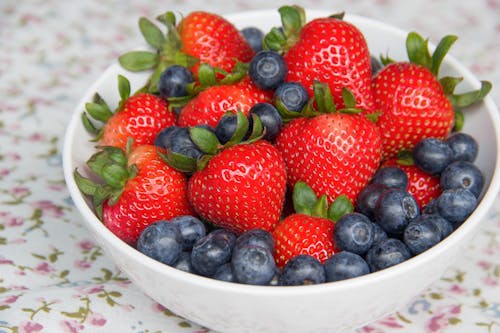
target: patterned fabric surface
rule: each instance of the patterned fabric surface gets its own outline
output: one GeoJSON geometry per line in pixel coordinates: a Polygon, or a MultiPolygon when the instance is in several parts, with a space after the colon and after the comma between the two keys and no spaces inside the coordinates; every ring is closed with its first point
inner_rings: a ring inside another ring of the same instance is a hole
{"type": "MultiPolygon", "coordinates": [[[[274,8],[289,2],[256,0],[215,1],[172,0],[160,2],[150,0],[98,1],[30,0],[26,1],[2,0],[0,4],[0,186],[0,333],[69,332],[210,332],[179,317],[147,297],[122,274],[95,243],[83,225],[66,189],[61,166],[62,140],[66,126],[81,95],[116,57],[143,42],[136,24],[140,16],[154,17],[168,9],[184,13],[199,8],[223,14],[251,9],[274,8]]],[[[359,333],[427,332],[473,332],[500,333],[500,204],[496,203],[483,222],[481,230],[460,258],[443,277],[397,312],[358,330],[359,333]]],[[[434,42],[446,34],[456,34],[460,37],[451,52],[480,78],[490,80],[495,87],[500,87],[500,0],[464,1],[432,1],[360,0],[344,1],[310,0],[294,2],[305,7],[344,11],[381,20],[407,30],[414,29],[434,42]]],[[[491,94],[496,104],[500,105],[500,90],[494,89],[491,94]]]]}

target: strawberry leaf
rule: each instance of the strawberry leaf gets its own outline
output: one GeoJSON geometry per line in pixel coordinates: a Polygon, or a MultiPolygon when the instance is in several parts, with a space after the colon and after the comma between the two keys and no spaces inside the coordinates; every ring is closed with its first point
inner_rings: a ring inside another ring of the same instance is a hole
{"type": "Polygon", "coordinates": [[[85,112],[83,112],[81,116],[81,120],[86,131],[90,133],[92,135],[98,135],[100,131],[100,128],[97,128],[90,120],[85,112]]]}
{"type": "Polygon", "coordinates": [[[282,29],[276,28],[278,27],[274,27],[264,36],[263,43],[263,49],[268,50],[272,50],[282,54],[286,51],[284,51],[284,46],[286,43],[286,37],[282,29]]]}
{"type": "Polygon", "coordinates": [[[147,51],[131,51],[122,55],[118,58],[120,65],[124,68],[131,71],[141,71],[154,68],[159,63],[159,59],[158,54],[147,51]]]}
{"type": "Polygon", "coordinates": [[[328,211],[328,207],[327,196],[323,194],[316,202],[312,208],[311,216],[318,217],[323,217],[321,218],[327,217],[328,211]]]}
{"type": "Polygon", "coordinates": [[[197,159],[193,158],[177,153],[173,152],[169,150],[165,153],[158,150],[157,152],[161,159],[165,161],[169,165],[174,168],[180,171],[189,173],[193,172],[197,170],[197,159]]]}
{"type": "Polygon", "coordinates": [[[444,93],[447,97],[453,94],[456,87],[459,83],[463,81],[463,77],[453,77],[447,76],[442,78],[438,80],[443,88],[444,93]]]}
{"type": "Polygon", "coordinates": [[[247,134],[248,133],[249,125],[249,121],[246,115],[242,112],[239,111],[236,113],[237,117],[237,126],[236,130],[230,140],[225,144],[224,143],[224,147],[230,147],[235,145],[241,142],[247,134]]]}
{"type": "Polygon", "coordinates": [[[461,94],[456,94],[448,96],[453,106],[459,108],[464,108],[469,106],[480,101],[490,92],[492,88],[492,84],[488,81],[481,81],[481,86],[479,89],[465,93],[461,94]]]}
{"type": "Polygon", "coordinates": [[[205,128],[201,127],[189,127],[189,131],[191,139],[199,149],[203,152],[207,154],[215,155],[218,151],[220,143],[216,135],[211,131],[205,128]]]}
{"type": "Polygon", "coordinates": [[[118,75],[118,89],[121,100],[121,101],[125,101],[126,100],[130,97],[131,89],[130,83],[128,79],[124,76],[122,75],[118,75]]]}
{"type": "Polygon", "coordinates": [[[412,152],[409,150],[402,150],[397,154],[397,158],[396,161],[398,165],[410,166],[415,164],[414,163],[412,152]]]}
{"type": "Polygon", "coordinates": [[[124,187],[129,175],[126,169],[121,166],[117,164],[105,164],[102,169],[100,174],[104,181],[109,186],[114,189],[121,189],[124,187]]]}
{"type": "Polygon", "coordinates": [[[81,192],[87,195],[94,195],[94,194],[99,186],[96,183],[89,179],[84,177],[75,169],[73,173],[74,178],[77,186],[81,192]]]}
{"type": "Polygon", "coordinates": [[[165,42],[165,38],[163,33],[155,24],[145,17],[141,17],[139,20],[139,27],[142,34],[147,43],[157,50],[160,50],[165,42]]]}
{"type": "Polygon", "coordinates": [[[252,132],[251,133],[249,137],[246,141],[246,143],[252,143],[261,139],[264,135],[265,129],[263,126],[259,116],[255,114],[252,114],[251,123],[252,132]]]}
{"type": "Polygon", "coordinates": [[[432,63],[432,59],[430,54],[428,50],[428,40],[426,39],[424,40],[422,36],[415,32],[410,32],[407,37],[406,42],[407,53],[409,61],[412,63],[418,64],[428,68],[430,68],[432,63]]]}
{"type": "Polygon", "coordinates": [[[353,94],[348,88],[344,87],[342,89],[342,96],[344,104],[346,109],[355,109],[356,107],[356,100],[353,94]]]}
{"type": "Polygon", "coordinates": [[[328,218],[334,221],[338,221],[342,216],[348,213],[350,213],[354,211],[354,207],[352,203],[347,196],[343,195],[339,195],[334,201],[330,207],[328,211],[328,218]]]}
{"type": "Polygon", "coordinates": [[[311,188],[305,183],[299,180],[294,187],[292,196],[294,209],[296,213],[310,215],[312,214],[312,209],[318,200],[317,196],[311,188]]]}
{"type": "Polygon", "coordinates": [[[457,132],[462,130],[464,123],[465,118],[464,117],[464,113],[460,110],[455,110],[454,115],[455,116],[454,120],[454,124],[453,131],[457,132]]]}
{"type": "Polygon", "coordinates": [[[457,36],[452,35],[448,35],[441,39],[432,55],[430,71],[437,77],[438,77],[440,67],[443,60],[448,51],[458,38],[457,36]]]}
{"type": "Polygon", "coordinates": [[[108,121],[113,115],[113,114],[108,107],[100,104],[88,102],[85,105],[85,109],[88,114],[94,119],[100,121],[104,123],[108,121]]]}
{"type": "Polygon", "coordinates": [[[176,24],[176,19],[175,15],[172,11],[168,11],[163,14],[159,15],[158,15],[156,19],[160,22],[164,24],[167,28],[171,26],[175,26],[176,24]]]}

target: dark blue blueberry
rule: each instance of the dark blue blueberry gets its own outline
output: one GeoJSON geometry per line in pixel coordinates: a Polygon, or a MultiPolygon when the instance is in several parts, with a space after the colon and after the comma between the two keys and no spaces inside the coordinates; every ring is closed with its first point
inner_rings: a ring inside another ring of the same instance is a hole
{"type": "Polygon", "coordinates": [[[376,222],[389,234],[396,235],[401,235],[410,221],[417,217],[420,213],[420,209],[418,203],[412,195],[403,189],[389,189],[382,194],[377,202],[374,213],[376,222]]]}
{"type": "Polygon", "coordinates": [[[299,255],[290,259],[286,264],[282,271],[279,281],[279,285],[284,286],[310,285],[314,284],[318,284],[326,282],[326,275],[324,267],[318,259],[308,255],[299,255]]]}
{"type": "Polygon", "coordinates": [[[435,175],[440,174],[448,165],[452,160],[452,156],[453,152],[448,144],[441,140],[436,138],[426,138],[417,143],[413,149],[413,158],[415,165],[425,172],[435,175]]]}
{"type": "Polygon", "coordinates": [[[168,265],[174,264],[178,259],[182,251],[183,238],[178,226],[167,221],[162,220],[154,223],[145,228],[140,235],[137,244],[138,251],[156,260],[168,265]]]}
{"type": "Polygon", "coordinates": [[[446,142],[450,147],[452,151],[452,160],[455,161],[461,160],[463,161],[474,162],[477,156],[478,152],[479,146],[477,142],[473,137],[468,134],[461,132],[457,132],[449,136],[446,140],[446,142]]]}
{"type": "Polygon", "coordinates": [[[425,217],[425,215],[421,215],[414,220],[409,223],[404,232],[403,238],[404,242],[407,246],[412,254],[416,255],[421,253],[435,245],[441,240],[441,236],[440,231],[436,224],[430,220],[425,217]]]}
{"type": "Polygon", "coordinates": [[[479,168],[471,162],[465,161],[454,161],[442,173],[440,179],[440,183],[443,190],[461,188],[469,190],[478,198],[484,186],[484,176],[479,168]]]}
{"type": "Polygon", "coordinates": [[[436,213],[434,214],[422,214],[419,218],[419,220],[427,220],[434,224],[439,230],[440,239],[442,240],[452,233],[454,229],[452,224],[447,220],[436,213]]]}
{"type": "Polygon", "coordinates": [[[388,236],[384,229],[378,224],[377,223],[373,223],[373,227],[374,235],[373,244],[375,244],[379,242],[388,238],[388,236]]]}
{"type": "Polygon", "coordinates": [[[272,141],[277,137],[283,126],[283,122],[281,117],[278,111],[273,104],[266,103],[256,103],[250,110],[249,115],[250,122],[252,125],[252,115],[254,114],[258,116],[265,130],[264,137],[265,140],[272,141]]]}
{"type": "Polygon", "coordinates": [[[401,241],[397,239],[393,238],[389,238],[376,244],[368,251],[366,256],[366,260],[372,272],[378,271],[395,265],[403,262],[410,258],[411,258],[411,254],[407,246],[401,241]]]}
{"type": "Polygon", "coordinates": [[[282,56],[277,52],[268,50],[264,50],[257,53],[250,62],[248,74],[253,83],[259,88],[265,90],[274,90],[283,83],[287,74],[287,66],[282,56]]]}
{"type": "Polygon", "coordinates": [[[236,237],[233,233],[223,229],[216,229],[198,240],[194,245],[191,254],[191,260],[193,267],[198,274],[206,276],[212,276],[220,266],[230,261],[236,237]]]}
{"type": "Polygon", "coordinates": [[[256,285],[268,285],[275,275],[276,269],[274,258],[271,251],[266,247],[257,246],[257,245],[246,244],[246,245],[236,248],[233,252],[232,261],[231,259],[232,270],[236,280],[240,283],[256,285]]]}
{"type": "Polygon", "coordinates": [[[439,214],[437,206],[437,198],[434,198],[425,205],[422,210],[422,214],[439,214]]]}
{"type": "Polygon", "coordinates": [[[374,218],[374,212],[376,204],[381,194],[389,188],[382,184],[369,184],[361,190],[356,201],[356,208],[355,206],[356,211],[361,213],[373,220],[374,218]]]}
{"type": "Polygon", "coordinates": [[[206,228],[203,222],[197,218],[193,216],[187,215],[176,217],[170,220],[170,222],[176,224],[179,228],[183,237],[183,251],[190,251],[197,240],[202,237],[206,236],[206,228]]]}
{"type": "Polygon", "coordinates": [[[276,267],[275,273],[273,277],[269,283],[270,286],[279,286],[279,281],[281,274],[281,269],[278,268],[280,267],[276,267]]]}
{"type": "Polygon", "coordinates": [[[194,82],[194,77],[191,71],[187,68],[183,66],[177,65],[173,65],[166,68],[161,74],[158,83],[158,87],[159,95],[164,98],[179,97],[187,96],[188,94],[186,87],[190,83],[194,82]]]}
{"type": "Polygon", "coordinates": [[[218,268],[212,277],[212,278],[223,281],[228,282],[236,282],[236,280],[233,272],[231,263],[225,263],[218,268]]]}
{"type": "Polygon", "coordinates": [[[262,45],[264,37],[264,32],[258,28],[256,27],[246,27],[241,30],[241,33],[252,49],[256,52],[258,52],[262,50],[262,45]]]}
{"type": "Polygon", "coordinates": [[[232,113],[233,112],[228,112],[220,119],[215,129],[215,133],[220,143],[223,144],[227,143],[233,136],[237,129],[238,125],[237,120],[238,120],[236,114],[232,113]]]}
{"type": "Polygon", "coordinates": [[[334,236],[334,241],[338,248],[342,250],[362,255],[367,252],[369,248],[373,245],[374,237],[373,223],[371,222],[369,218],[362,214],[358,213],[349,213],[344,215],[335,223],[334,236]]]}
{"type": "Polygon", "coordinates": [[[295,82],[285,82],[278,87],[275,92],[273,97],[274,103],[278,108],[283,108],[290,112],[300,112],[308,102],[309,98],[308,92],[302,84],[295,82]]]}
{"type": "Polygon", "coordinates": [[[383,68],[383,65],[379,58],[375,57],[376,56],[371,55],[371,68],[372,76],[374,76],[377,72],[383,68]]]}
{"type": "Polygon", "coordinates": [[[275,242],[270,232],[262,229],[251,229],[238,236],[235,243],[235,249],[242,247],[246,245],[252,245],[264,247],[268,249],[269,251],[274,252],[275,242]]]}
{"type": "Polygon", "coordinates": [[[195,273],[193,267],[191,263],[191,253],[187,251],[182,251],[177,261],[171,266],[183,271],[191,273],[195,273]]]}
{"type": "Polygon", "coordinates": [[[197,159],[201,157],[203,153],[194,143],[191,139],[188,127],[171,126],[160,131],[155,140],[155,145],[169,151],[187,156],[193,158],[197,159]]]}
{"type": "Polygon", "coordinates": [[[477,198],[473,193],[466,189],[459,188],[459,189],[444,190],[437,199],[438,212],[440,216],[452,223],[454,227],[455,227],[462,223],[474,210],[477,206],[477,198]]]}
{"type": "Polygon", "coordinates": [[[359,255],[354,253],[345,251],[342,251],[335,254],[325,261],[324,266],[326,274],[326,281],[331,282],[343,280],[360,276],[370,273],[370,269],[368,265],[364,259],[359,255]]]}
{"type": "Polygon", "coordinates": [[[400,168],[395,166],[387,166],[379,169],[371,179],[371,183],[376,184],[381,184],[386,186],[390,188],[398,188],[406,190],[408,183],[408,177],[406,173],[400,168]]]}

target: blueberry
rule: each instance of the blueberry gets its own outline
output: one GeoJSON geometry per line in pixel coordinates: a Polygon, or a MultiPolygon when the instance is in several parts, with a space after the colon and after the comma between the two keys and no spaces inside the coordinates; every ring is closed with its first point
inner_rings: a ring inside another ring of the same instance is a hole
{"type": "Polygon", "coordinates": [[[417,143],[413,149],[412,155],[415,165],[425,172],[435,175],[440,174],[452,160],[452,156],[453,152],[448,144],[441,140],[436,138],[426,138],[417,143]]]}
{"type": "Polygon", "coordinates": [[[203,153],[195,144],[191,139],[188,127],[171,126],[160,131],[155,140],[155,145],[169,151],[187,156],[193,158],[197,159],[201,157],[203,153]]]}
{"type": "Polygon", "coordinates": [[[397,235],[401,235],[409,222],[420,214],[420,209],[418,203],[412,195],[406,191],[401,189],[389,189],[382,194],[376,204],[374,213],[376,222],[389,234],[397,235]]]}
{"type": "Polygon", "coordinates": [[[275,242],[270,232],[262,229],[252,229],[243,233],[237,237],[235,244],[235,249],[242,247],[246,245],[251,245],[260,246],[268,249],[269,251],[274,252],[275,242]]]}
{"type": "Polygon", "coordinates": [[[324,283],[326,280],[326,273],[324,267],[318,259],[308,255],[303,254],[291,258],[286,264],[282,271],[279,281],[279,285],[285,286],[308,285],[324,283]]]}
{"type": "Polygon", "coordinates": [[[193,267],[191,263],[191,253],[187,251],[182,251],[177,261],[171,266],[183,271],[191,273],[195,273],[193,267]]]}
{"type": "Polygon", "coordinates": [[[273,99],[274,103],[277,107],[281,107],[285,109],[290,112],[300,112],[304,107],[307,103],[309,99],[308,93],[306,89],[302,84],[295,82],[285,82],[278,87],[275,92],[273,99]]]}
{"type": "Polygon", "coordinates": [[[236,131],[238,126],[237,120],[237,115],[233,113],[228,112],[220,119],[215,129],[215,133],[220,143],[223,144],[227,143],[233,136],[236,131]]]}
{"type": "Polygon", "coordinates": [[[224,229],[216,229],[198,240],[194,245],[191,254],[191,260],[193,267],[197,273],[206,276],[212,276],[220,266],[230,261],[236,237],[234,234],[224,229]]]}
{"type": "Polygon", "coordinates": [[[388,238],[388,235],[380,225],[376,223],[372,223],[373,225],[373,233],[374,235],[373,244],[375,244],[379,242],[388,238]]]}
{"type": "Polygon", "coordinates": [[[404,232],[403,240],[413,255],[416,255],[421,253],[435,245],[441,240],[441,236],[439,228],[430,220],[426,218],[426,215],[421,215],[416,219],[410,222],[406,228],[404,232]]]}
{"type": "Polygon", "coordinates": [[[441,240],[445,238],[450,234],[453,232],[453,225],[447,220],[436,213],[434,214],[423,214],[418,218],[421,220],[425,220],[429,221],[435,225],[437,227],[439,231],[439,235],[441,240]]]}
{"type": "Polygon", "coordinates": [[[371,65],[372,75],[373,76],[380,70],[383,68],[383,65],[379,58],[376,57],[372,55],[370,57],[371,61],[371,65]]]}
{"type": "Polygon", "coordinates": [[[437,198],[434,198],[425,205],[422,210],[422,214],[440,214],[438,213],[437,202],[437,198]]]}
{"type": "Polygon", "coordinates": [[[368,217],[359,213],[348,213],[343,216],[335,223],[334,238],[335,243],[339,249],[362,255],[367,252],[372,245],[374,240],[374,235],[373,224],[368,217]]]}
{"type": "Polygon", "coordinates": [[[212,278],[223,281],[230,282],[236,282],[236,280],[232,269],[232,265],[229,263],[225,263],[218,268],[212,277],[212,278]]]}
{"type": "Polygon", "coordinates": [[[471,162],[465,161],[454,161],[442,173],[440,179],[440,183],[443,190],[461,188],[469,190],[478,198],[484,186],[484,176],[479,168],[471,162]]]}
{"type": "Polygon", "coordinates": [[[183,238],[178,226],[169,222],[170,221],[161,220],[146,227],[141,233],[137,243],[137,249],[142,253],[156,260],[168,265],[174,264],[178,259],[182,251],[183,238]]]}
{"type": "Polygon", "coordinates": [[[258,103],[253,105],[249,112],[250,118],[252,124],[252,115],[254,114],[258,116],[265,130],[264,137],[265,140],[272,141],[277,137],[283,126],[283,122],[281,117],[277,109],[272,104],[266,103],[258,103]]]}
{"type": "Polygon", "coordinates": [[[241,33],[252,49],[256,52],[258,52],[262,50],[262,45],[264,37],[264,35],[263,31],[258,28],[254,27],[246,27],[241,30],[241,33]]]}
{"type": "Polygon", "coordinates": [[[446,140],[446,142],[450,147],[452,151],[452,160],[455,161],[461,160],[463,161],[474,162],[477,156],[479,146],[477,142],[473,137],[468,134],[461,132],[457,132],[449,136],[446,140]]]}
{"type": "Polygon", "coordinates": [[[164,98],[179,97],[187,96],[188,94],[186,87],[190,83],[194,82],[194,77],[191,71],[187,68],[183,66],[177,65],[173,65],[166,68],[161,74],[158,83],[158,87],[159,95],[164,98]]]}
{"type": "Polygon", "coordinates": [[[283,83],[287,74],[287,66],[282,56],[278,52],[267,50],[261,50],[250,61],[248,74],[253,83],[259,88],[265,90],[274,90],[283,83]]]}
{"type": "Polygon", "coordinates": [[[477,206],[477,198],[473,193],[466,189],[459,188],[455,189],[444,190],[437,199],[437,206],[439,215],[453,224],[454,228],[455,227],[462,223],[474,210],[477,206]]]}
{"type": "Polygon", "coordinates": [[[378,184],[374,183],[375,184],[369,184],[365,187],[362,190],[359,194],[357,199],[355,208],[357,212],[359,212],[365,215],[371,219],[374,219],[374,211],[376,203],[382,193],[388,189],[388,187],[382,184],[378,184]]]}
{"type": "Polygon", "coordinates": [[[376,184],[381,184],[386,186],[390,188],[394,188],[407,189],[408,183],[408,177],[406,173],[400,168],[395,166],[387,166],[379,169],[371,179],[371,183],[376,184]]]}
{"type": "Polygon", "coordinates": [[[370,269],[368,265],[364,259],[359,255],[354,253],[345,251],[342,251],[335,254],[325,261],[324,266],[326,274],[326,281],[330,282],[343,280],[360,276],[370,273],[370,269]]]}
{"type": "Polygon", "coordinates": [[[236,280],[241,283],[256,285],[268,285],[274,276],[276,269],[274,258],[270,250],[266,247],[248,244],[237,248],[233,252],[231,263],[233,272],[236,280]]]}
{"type": "Polygon", "coordinates": [[[189,215],[175,217],[169,222],[176,224],[179,228],[183,237],[183,251],[190,251],[197,240],[202,237],[206,236],[206,228],[203,222],[197,218],[189,215]]]}
{"type": "Polygon", "coordinates": [[[411,257],[411,254],[407,246],[401,241],[397,239],[393,238],[389,238],[376,244],[368,251],[366,256],[366,260],[372,272],[378,271],[395,265],[405,261],[411,257]]]}

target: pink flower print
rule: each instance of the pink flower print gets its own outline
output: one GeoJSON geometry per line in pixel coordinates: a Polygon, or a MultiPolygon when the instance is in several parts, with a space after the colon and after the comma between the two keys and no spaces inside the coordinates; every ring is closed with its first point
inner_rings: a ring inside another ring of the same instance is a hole
{"type": "Polygon", "coordinates": [[[488,270],[492,265],[490,262],[484,261],[482,260],[477,262],[477,265],[484,270],[488,270]]]}
{"type": "Polygon", "coordinates": [[[464,294],[467,290],[460,286],[460,285],[455,284],[451,286],[449,290],[454,293],[459,294],[464,294]]]}
{"type": "Polygon", "coordinates": [[[482,278],[482,281],[488,286],[495,287],[499,285],[499,283],[498,279],[490,277],[491,276],[486,276],[482,278]]]}
{"type": "Polygon", "coordinates": [[[11,188],[10,193],[15,196],[18,197],[23,197],[29,195],[30,192],[29,188],[25,187],[23,187],[17,186],[19,187],[15,187],[11,188]]]}
{"type": "Polygon", "coordinates": [[[87,319],[90,324],[94,326],[103,326],[105,325],[107,321],[103,316],[102,314],[96,313],[91,313],[88,317],[87,319]]]}
{"type": "Polygon", "coordinates": [[[399,323],[397,318],[394,316],[388,316],[378,321],[379,324],[387,327],[394,328],[401,328],[404,326],[399,323]]]}
{"type": "Polygon", "coordinates": [[[81,270],[85,270],[91,267],[92,266],[90,262],[83,260],[77,260],[74,262],[74,266],[79,269],[81,270]]]}
{"type": "Polygon", "coordinates": [[[19,297],[18,295],[9,295],[11,296],[7,296],[0,299],[0,306],[2,306],[12,304],[16,302],[19,297]]]}
{"type": "Polygon", "coordinates": [[[11,227],[22,226],[24,222],[24,220],[20,217],[10,217],[7,221],[6,226],[11,227]]]}
{"type": "Polygon", "coordinates": [[[50,265],[46,262],[42,262],[44,263],[41,263],[33,270],[37,273],[41,275],[47,275],[52,272],[55,271],[54,267],[50,265]]]}
{"type": "Polygon", "coordinates": [[[11,172],[11,170],[6,168],[2,168],[4,169],[0,169],[0,177],[4,177],[8,176],[11,172]]]}
{"type": "Polygon", "coordinates": [[[123,304],[125,305],[121,305],[121,307],[124,311],[128,312],[132,312],[135,308],[133,305],[129,304],[123,304]]]}
{"type": "Polygon", "coordinates": [[[452,318],[461,313],[461,309],[460,306],[453,305],[449,306],[437,310],[434,316],[425,324],[426,333],[431,333],[440,332],[446,328],[449,324],[449,319],[452,318]]]}
{"type": "Polygon", "coordinates": [[[38,201],[33,204],[35,208],[41,209],[43,212],[48,214],[54,217],[59,217],[63,216],[63,213],[62,208],[56,205],[52,202],[47,200],[41,200],[39,201],[38,201]]]}
{"type": "Polygon", "coordinates": [[[18,332],[21,333],[34,333],[42,331],[43,327],[44,328],[41,324],[30,321],[26,322],[23,322],[18,325],[18,332]]]}
{"type": "Polygon", "coordinates": [[[166,308],[162,305],[158,303],[153,303],[153,311],[162,313],[166,308]]]}
{"type": "Polygon", "coordinates": [[[77,245],[81,250],[86,251],[90,251],[93,247],[94,249],[95,245],[92,241],[88,240],[84,240],[77,243],[77,245]]]}
{"type": "Polygon", "coordinates": [[[103,291],[104,289],[103,285],[98,285],[96,286],[86,287],[82,287],[78,288],[80,293],[83,295],[86,295],[95,294],[103,291]]]}
{"type": "Polygon", "coordinates": [[[80,323],[75,320],[64,320],[60,322],[60,326],[62,327],[63,331],[63,332],[70,333],[77,333],[83,330],[84,329],[84,325],[80,323]]]}
{"type": "Polygon", "coordinates": [[[0,265],[3,264],[11,265],[15,263],[11,260],[1,257],[0,258],[0,265]]]}

